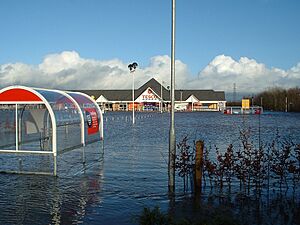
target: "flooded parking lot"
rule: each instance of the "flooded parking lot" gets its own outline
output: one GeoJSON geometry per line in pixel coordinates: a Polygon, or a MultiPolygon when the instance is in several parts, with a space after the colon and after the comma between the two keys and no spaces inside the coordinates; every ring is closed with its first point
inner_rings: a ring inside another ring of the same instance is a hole
{"type": "MultiPolygon", "coordinates": [[[[86,153],[86,164],[82,165],[82,149],[77,149],[64,153],[58,157],[58,177],[33,175],[0,174],[0,224],[76,224],[80,223],[89,224],[136,224],[135,216],[140,214],[143,207],[150,207],[159,206],[162,210],[167,211],[169,206],[168,191],[167,185],[168,179],[167,170],[169,123],[169,113],[136,113],[136,125],[132,125],[131,112],[117,113],[109,112],[104,114],[104,141],[91,144],[85,147],[86,153]]],[[[300,137],[298,130],[300,126],[300,115],[289,113],[266,113],[262,115],[243,116],[225,115],[218,113],[175,113],[177,142],[187,135],[191,140],[203,139],[207,146],[215,145],[224,150],[230,143],[239,144],[239,132],[246,127],[250,128],[253,134],[253,140],[261,139],[266,142],[275,138],[277,133],[299,143],[300,137]]],[[[30,166],[36,169],[51,169],[51,160],[45,156],[37,158],[16,156],[12,157],[0,155],[0,161],[2,165],[14,164],[17,169],[21,159],[23,167],[30,166]]],[[[183,193],[181,178],[176,178],[178,201],[182,199],[183,193]]]]}

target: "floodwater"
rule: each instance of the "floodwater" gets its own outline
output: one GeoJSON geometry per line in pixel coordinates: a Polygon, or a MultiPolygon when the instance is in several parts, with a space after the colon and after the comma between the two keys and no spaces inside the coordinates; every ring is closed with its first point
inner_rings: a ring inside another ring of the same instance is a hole
{"type": "MultiPolygon", "coordinates": [[[[108,112],[104,114],[104,142],[91,144],[85,147],[86,164],[82,165],[82,149],[77,149],[63,154],[58,157],[58,177],[33,175],[0,174],[0,224],[137,224],[136,216],[140,214],[143,208],[158,206],[164,211],[168,210],[169,204],[167,184],[168,180],[167,169],[168,151],[169,113],[136,113],[136,124],[132,126],[131,113],[127,112],[118,113],[108,112]]],[[[217,146],[222,152],[230,144],[239,144],[239,132],[249,127],[254,141],[269,142],[280,135],[300,144],[300,114],[286,113],[266,113],[260,116],[256,115],[243,116],[239,115],[225,115],[215,112],[176,113],[176,142],[181,141],[187,135],[190,141],[199,139],[204,140],[206,146],[217,146]]],[[[27,157],[22,159],[22,166],[33,165],[38,169],[51,168],[51,159],[44,157],[37,159],[27,157]]],[[[176,178],[176,193],[178,197],[176,200],[180,201],[183,191],[181,178],[176,178]]],[[[10,162],[19,167],[20,158],[9,159],[0,155],[0,165],[10,162]]]]}

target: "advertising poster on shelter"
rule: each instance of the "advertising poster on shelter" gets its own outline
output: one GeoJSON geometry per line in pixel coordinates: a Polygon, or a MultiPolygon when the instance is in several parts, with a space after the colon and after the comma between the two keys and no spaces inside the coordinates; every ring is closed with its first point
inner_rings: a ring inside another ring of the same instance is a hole
{"type": "Polygon", "coordinates": [[[94,134],[98,132],[99,130],[99,125],[97,112],[95,108],[85,108],[86,117],[88,128],[88,135],[94,134]]]}

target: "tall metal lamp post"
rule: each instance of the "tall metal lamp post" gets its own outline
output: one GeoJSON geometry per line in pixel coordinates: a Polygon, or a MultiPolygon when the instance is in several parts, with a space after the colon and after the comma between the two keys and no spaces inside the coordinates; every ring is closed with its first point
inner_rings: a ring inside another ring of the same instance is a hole
{"type": "Polygon", "coordinates": [[[175,164],[176,150],[175,129],[174,113],[175,103],[175,89],[174,91],[175,85],[175,23],[176,1],[172,0],[172,25],[171,34],[172,32],[171,39],[171,117],[170,122],[169,143],[169,152],[168,173],[168,183],[169,191],[171,194],[175,193],[175,164]]]}
{"type": "Polygon", "coordinates": [[[132,114],[133,120],[132,118],[132,123],[135,124],[135,118],[134,113],[135,109],[135,105],[134,102],[135,104],[134,89],[134,73],[136,69],[138,66],[139,65],[135,62],[134,62],[130,64],[129,63],[128,67],[130,71],[131,74],[132,72],[132,114]]]}

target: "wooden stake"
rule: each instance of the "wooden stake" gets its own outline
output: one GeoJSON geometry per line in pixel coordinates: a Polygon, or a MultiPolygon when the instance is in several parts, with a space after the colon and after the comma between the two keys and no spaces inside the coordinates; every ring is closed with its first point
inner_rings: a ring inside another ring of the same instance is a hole
{"type": "Polygon", "coordinates": [[[199,139],[196,143],[196,147],[195,166],[195,192],[201,192],[202,183],[203,165],[203,156],[204,142],[200,140],[199,139]]]}

